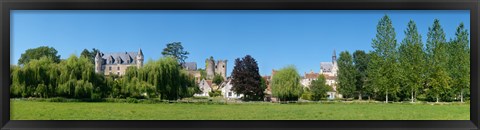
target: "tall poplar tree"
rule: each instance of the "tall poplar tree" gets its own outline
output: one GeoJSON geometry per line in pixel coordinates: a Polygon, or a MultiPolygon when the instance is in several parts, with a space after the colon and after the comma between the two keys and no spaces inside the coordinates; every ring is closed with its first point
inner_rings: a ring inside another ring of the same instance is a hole
{"type": "Polygon", "coordinates": [[[427,55],[427,61],[429,66],[427,74],[428,76],[427,83],[430,88],[427,92],[436,99],[436,102],[439,102],[441,95],[447,92],[448,89],[450,89],[450,85],[451,79],[449,75],[446,70],[448,60],[447,45],[446,39],[445,37],[445,33],[442,28],[438,19],[435,19],[433,25],[428,29],[426,49],[427,55]]]}
{"type": "Polygon", "coordinates": [[[423,44],[421,40],[421,36],[418,32],[416,25],[414,21],[410,20],[407,26],[407,29],[403,32],[405,33],[405,37],[401,43],[399,50],[399,59],[401,72],[402,84],[404,86],[404,90],[409,91],[411,98],[411,102],[414,102],[416,98],[416,94],[418,94],[418,90],[423,86],[424,81],[424,68],[426,68],[425,63],[425,54],[423,50],[423,44]]]}
{"type": "Polygon", "coordinates": [[[358,50],[353,53],[353,60],[356,72],[356,88],[358,95],[359,100],[362,100],[362,96],[365,91],[366,79],[367,74],[368,58],[368,54],[364,53],[366,52],[362,50],[358,50]]]}
{"type": "Polygon", "coordinates": [[[468,90],[470,86],[470,69],[469,38],[468,40],[469,34],[467,28],[466,30],[463,23],[459,23],[461,24],[457,27],[455,35],[455,39],[450,43],[449,51],[450,55],[449,62],[448,61],[449,65],[448,67],[454,71],[450,71],[450,77],[455,80],[452,80],[452,85],[457,93],[460,93],[460,99],[462,103],[464,101],[463,96],[464,98],[464,90],[466,89],[468,90]]]}
{"type": "Polygon", "coordinates": [[[372,48],[374,49],[374,53],[379,57],[378,61],[374,61],[379,65],[377,69],[379,69],[378,73],[380,73],[378,79],[372,79],[375,80],[380,80],[376,81],[376,85],[379,85],[380,89],[385,95],[385,101],[388,102],[389,95],[397,96],[396,94],[399,90],[399,82],[398,69],[397,56],[398,58],[397,51],[397,46],[396,35],[393,27],[392,22],[389,16],[385,15],[385,16],[381,18],[377,25],[377,32],[376,36],[372,41],[372,48]]]}
{"type": "Polygon", "coordinates": [[[380,92],[381,87],[380,86],[386,81],[384,76],[380,75],[382,74],[380,69],[382,61],[381,57],[376,53],[371,51],[371,52],[368,53],[369,60],[366,72],[367,76],[366,75],[365,90],[369,98],[369,101],[371,98],[375,98],[376,99],[380,92]]]}
{"type": "Polygon", "coordinates": [[[342,51],[338,60],[338,68],[339,66],[338,75],[338,81],[339,93],[346,97],[353,97],[356,91],[356,85],[355,87],[356,79],[356,75],[355,66],[354,68],[352,57],[348,51],[342,51]]]}

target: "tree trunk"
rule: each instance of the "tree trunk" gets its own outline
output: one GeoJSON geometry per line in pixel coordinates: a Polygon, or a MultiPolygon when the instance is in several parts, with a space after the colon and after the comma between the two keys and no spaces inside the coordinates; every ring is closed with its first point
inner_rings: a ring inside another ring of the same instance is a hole
{"type": "Polygon", "coordinates": [[[388,90],[386,93],[386,99],[385,103],[388,103],[388,90]]]}
{"type": "Polygon", "coordinates": [[[461,91],[461,101],[463,104],[463,88],[461,91]]]}
{"type": "Polygon", "coordinates": [[[439,101],[439,97],[437,95],[436,97],[436,103],[440,102],[439,101]]]}
{"type": "Polygon", "coordinates": [[[414,102],[416,102],[416,91],[414,91],[414,102]]]}
{"type": "Polygon", "coordinates": [[[411,101],[413,104],[414,100],[414,92],[412,90],[411,95],[411,101]]]}
{"type": "Polygon", "coordinates": [[[359,98],[358,96],[359,100],[362,100],[362,95],[363,94],[359,93],[359,98]]]}

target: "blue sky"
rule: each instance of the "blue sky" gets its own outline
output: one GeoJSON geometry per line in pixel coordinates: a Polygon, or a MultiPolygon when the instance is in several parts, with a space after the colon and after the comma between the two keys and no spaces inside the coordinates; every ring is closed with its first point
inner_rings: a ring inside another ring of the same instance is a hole
{"type": "Polygon", "coordinates": [[[93,10],[84,11],[62,10],[14,10],[11,16],[11,64],[16,64],[21,54],[27,49],[42,46],[50,46],[57,49],[62,58],[66,58],[72,54],[79,55],[83,49],[97,48],[104,52],[114,52],[137,51],[141,47],[147,59],[159,59],[163,48],[170,42],[181,42],[185,49],[190,52],[188,62],[196,62],[199,68],[205,68],[205,59],[212,56],[216,59],[228,59],[227,76],[232,72],[235,58],[241,58],[248,54],[254,57],[258,62],[261,75],[270,75],[272,69],[278,69],[291,64],[295,65],[301,75],[309,71],[320,72],[320,62],[330,61],[334,48],[337,52],[337,58],[340,51],[371,50],[371,41],[375,36],[377,24],[380,18],[386,14],[391,17],[397,36],[398,44],[404,38],[404,31],[409,20],[415,20],[425,45],[428,27],[432,25],[435,18],[439,19],[448,39],[454,37],[456,27],[463,22],[470,31],[469,11],[465,10],[409,10],[373,10],[369,11],[347,10],[336,11],[330,10],[226,10],[140,10],[105,11],[93,10]]]}

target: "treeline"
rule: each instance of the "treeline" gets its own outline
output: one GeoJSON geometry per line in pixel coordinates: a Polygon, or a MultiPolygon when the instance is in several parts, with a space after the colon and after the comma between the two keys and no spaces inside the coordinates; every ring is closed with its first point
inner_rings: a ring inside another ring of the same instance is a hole
{"type": "Polygon", "coordinates": [[[417,100],[440,102],[438,101],[459,101],[463,102],[464,98],[469,99],[470,91],[470,60],[469,33],[462,22],[457,28],[454,39],[446,40],[445,33],[438,19],[435,19],[433,24],[428,30],[426,45],[422,42],[423,41],[414,21],[409,22],[405,31],[405,38],[397,45],[396,35],[390,18],[386,15],[378,23],[376,36],[372,41],[372,45],[373,51],[367,52],[358,50],[351,54],[347,51],[341,52],[338,61],[339,70],[338,75],[338,90],[345,98],[356,98],[360,99],[365,98],[388,101],[410,101],[414,102],[417,100]]]}
{"type": "Polygon", "coordinates": [[[78,57],[72,54],[68,59],[62,60],[54,60],[60,57],[45,56],[35,59],[27,58],[29,62],[24,62],[20,65],[12,65],[10,70],[11,76],[11,82],[10,97],[14,98],[19,97],[36,97],[45,98],[58,97],[84,99],[119,98],[159,98],[163,100],[174,100],[188,97],[192,97],[194,93],[199,92],[198,87],[193,77],[180,67],[176,59],[169,57],[162,58],[156,61],[149,61],[142,68],[138,69],[134,66],[127,68],[125,76],[120,77],[116,75],[108,76],[95,73],[94,66],[90,56],[82,56],[78,57]]]}

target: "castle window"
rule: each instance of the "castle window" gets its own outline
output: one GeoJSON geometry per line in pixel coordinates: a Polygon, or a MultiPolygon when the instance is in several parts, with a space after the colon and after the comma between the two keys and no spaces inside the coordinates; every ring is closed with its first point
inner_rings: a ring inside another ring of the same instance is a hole
{"type": "Polygon", "coordinates": [[[120,67],[117,67],[117,70],[120,70],[120,67]]]}
{"type": "Polygon", "coordinates": [[[224,64],[222,67],[225,68],[224,64]]]}
{"type": "Polygon", "coordinates": [[[117,72],[117,75],[120,75],[120,72],[117,72]]]}
{"type": "Polygon", "coordinates": [[[229,92],[228,95],[230,98],[232,96],[232,92],[229,92]]]}
{"type": "Polygon", "coordinates": [[[109,70],[112,70],[112,68],[113,67],[109,66],[109,70]]]}

